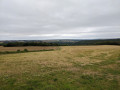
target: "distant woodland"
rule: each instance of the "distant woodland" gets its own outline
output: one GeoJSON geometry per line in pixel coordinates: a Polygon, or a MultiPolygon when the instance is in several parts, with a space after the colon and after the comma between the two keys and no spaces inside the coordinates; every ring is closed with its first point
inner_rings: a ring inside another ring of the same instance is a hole
{"type": "Polygon", "coordinates": [[[84,45],[120,45],[120,39],[105,39],[103,40],[59,40],[55,41],[57,40],[45,41],[29,41],[31,40],[27,41],[22,41],[24,42],[18,41],[2,41],[2,43],[0,43],[1,46],[8,47],[23,46],[69,46],[84,45]]]}

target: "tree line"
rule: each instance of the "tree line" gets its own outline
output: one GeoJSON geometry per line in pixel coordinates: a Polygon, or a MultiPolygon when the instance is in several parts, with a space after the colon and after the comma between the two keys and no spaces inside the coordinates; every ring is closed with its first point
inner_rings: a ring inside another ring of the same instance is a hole
{"type": "Polygon", "coordinates": [[[79,41],[73,44],[76,45],[120,45],[120,39],[114,39],[116,40],[112,39],[110,40],[85,40],[79,41]]]}
{"type": "Polygon", "coordinates": [[[53,43],[47,42],[18,42],[20,41],[16,42],[11,42],[3,43],[2,46],[7,47],[23,46],[69,46],[84,45],[120,45],[120,39],[109,39],[107,40],[82,40],[75,42],[62,42],[64,41],[56,42],[51,42],[53,43]]]}
{"type": "Polygon", "coordinates": [[[4,47],[8,47],[21,46],[58,46],[58,44],[57,43],[53,43],[39,42],[11,42],[3,44],[4,47]]]}

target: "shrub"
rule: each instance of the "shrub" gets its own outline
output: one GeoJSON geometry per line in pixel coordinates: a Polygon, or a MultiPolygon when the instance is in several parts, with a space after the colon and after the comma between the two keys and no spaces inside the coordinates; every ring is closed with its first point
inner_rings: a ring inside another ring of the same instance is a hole
{"type": "Polygon", "coordinates": [[[24,52],[28,52],[28,50],[26,49],[24,49],[24,52]]]}
{"type": "Polygon", "coordinates": [[[20,52],[19,48],[17,51],[18,52],[20,52]]]}

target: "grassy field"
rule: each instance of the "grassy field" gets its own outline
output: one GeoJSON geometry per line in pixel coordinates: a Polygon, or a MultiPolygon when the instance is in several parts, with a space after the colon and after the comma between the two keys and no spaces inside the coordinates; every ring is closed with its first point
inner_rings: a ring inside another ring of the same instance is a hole
{"type": "Polygon", "coordinates": [[[51,51],[39,52],[18,53],[16,54],[6,54],[0,55],[0,90],[120,90],[120,46],[62,46],[60,50],[51,51]]]}

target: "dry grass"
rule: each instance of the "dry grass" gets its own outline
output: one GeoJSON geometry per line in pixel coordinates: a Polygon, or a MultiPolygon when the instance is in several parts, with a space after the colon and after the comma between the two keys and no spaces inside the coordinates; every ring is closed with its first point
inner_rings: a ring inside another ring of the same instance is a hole
{"type": "MultiPolygon", "coordinates": [[[[74,65],[91,65],[91,64],[100,62],[105,60],[105,57],[109,56],[109,57],[113,54],[109,54],[110,51],[115,52],[119,50],[120,50],[120,48],[117,46],[85,46],[64,46],[66,47],[61,47],[61,49],[60,51],[42,52],[37,52],[25,53],[17,54],[1,55],[0,58],[1,65],[0,66],[0,72],[4,73],[4,70],[9,73],[12,72],[18,73],[25,72],[31,70],[32,70],[33,74],[34,72],[35,69],[36,71],[37,65],[42,67],[46,67],[60,68],[64,67],[69,68],[74,68],[74,65]],[[105,52],[105,56],[103,57],[100,55],[104,55],[103,52],[104,54],[105,52]],[[29,68],[33,68],[34,70],[33,70],[29,68]]],[[[28,48],[33,49],[40,48],[41,50],[41,47],[32,47],[34,48],[29,47],[28,48]]],[[[22,47],[18,47],[22,49],[24,48],[22,47]]],[[[44,48],[48,48],[46,47],[42,47],[42,49],[44,48]]],[[[52,47],[47,47],[50,48],[52,47]]],[[[8,49],[10,49],[11,47],[8,49]]],[[[16,47],[15,48],[16,50],[16,47]]]]}
{"type": "Polygon", "coordinates": [[[57,49],[59,47],[51,46],[31,46],[17,47],[6,47],[0,46],[0,52],[11,51],[15,51],[19,50],[24,51],[22,50],[26,49],[30,51],[43,50],[57,49]]]}
{"type": "MultiPolygon", "coordinates": [[[[4,74],[13,73],[21,73],[29,71],[33,73],[35,73],[36,72],[38,68],[37,66],[41,66],[43,68],[47,66],[48,67],[56,68],[60,69],[63,68],[67,68],[72,70],[73,67],[73,71],[76,68],[75,65],[81,66],[88,65],[92,65],[92,64],[101,62],[105,60],[109,57],[114,54],[120,50],[120,47],[118,46],[65,46],[60,48],[62,49],[60,50],[47,52],[38,52],[24,53],[14,54],[4,55],[0,55],[0,74],[2,73],[4,74]],[[109,52],[113,52],[114,53],[109,53],[109,52]]],[[[43,49],[57,48],[55,47],[28,47],[29,50],[36,50],[45,48],[43,49]]],[[[14,50],[19,48],[23,49],[25,47],[14,47],[13,46],[14,50]]],[[[11,48],[10,46],[9,50],[13,50],[11,48]]],[[[111,65],[107,66],[110,67],[110,66],[111,65]]]]}
{"type": "MultiPolygon", "coordinates": [[[[47,75],[48,77],[52,75],[53,75],[53,76],[49,79],[51,83],[51,78],[52,78],[56,77],[61,80],[58,82],[66,83],[70,82],[69,81],[70,76],[72,81],[73,80],[78,84],[74,84],[76,85],[70,84],[77,87],[82,84],[76,80],[79,79],[80,79],[82,83],[84,78],[85,80],[90,77],[94,79],[93,75],[96,75],[96,77],[100,77],[103,78],[102,76],[104,76],[104,78],[102,82],[100,79],[100,83],[101,82],[105,83],[106,86],[107,84],[106,80],[110,80],[107,78],[112,76],[112,80],[116,80],[114,77],[119,77],[116,79],[118,79],[117,82],[120,83],[119,76],[119,72],[117,72],[119,69],[120,71],[119,64],[120,64],[118,58],[119,60],[120,50],[120,46],[62,46],[60,50],[53,51],[39,52],[20,53],[16,54],[10,54],[0,55],[0,76],[3,77],[7,76],[8,77],[16,75],[15,76],[18,84],[20,80],[23,83],[27,82],[23,80],[23,78],[27,77],[23,75],[27,75],[29,78],[45,76],[47,75]],[[80,75],[88,75],[90,75],[86,78],[80,75]],[[67,78],[65,79],[67,80],[63,82],[61,78],[67,78]],[[60,72],[60,76],[58,73],[55,72],[60,72]],[[58,75],[56,76],[55,77],[53,74],[58,75]],[[60,71],[65,71],[64,73],[60,71]],[[67,72],[70,72],[68,75],[67,72]],[[118,69],[117,71],[114,70],[118,69]],[[65,82],[67,81],[68,79],[68,82],[65,82]],[[22,78],[17,78],[20,77],[22,78]]],[[[29,47],[25,47],[29,50],[37,50],[42,48],[43,49],[58,48],[56,47],[32,47],[34,48],[29,47]]],[[[2,51],[8,50],[12,50],[23,49],[24,47],[16,47],[14,48],[12,48],[2,49],[2,51]]],[[[55,83],[55,87],[63,87],[61,86],[56,86],[56,84],[55,83]]],[[[103,85],[105,89],[108,87],[103,85]]],[[[110,84],[110,82],[115,83],[111,81],[107,83],[110,84]]],[[[45,78],[44,82],[47,82],[45,78]]],[[[2,47],[0,47],[0,48],[4,48],[2,47]]],[[[97,81],[98,83],[99,81],[99,80],[97,81]]]]}

